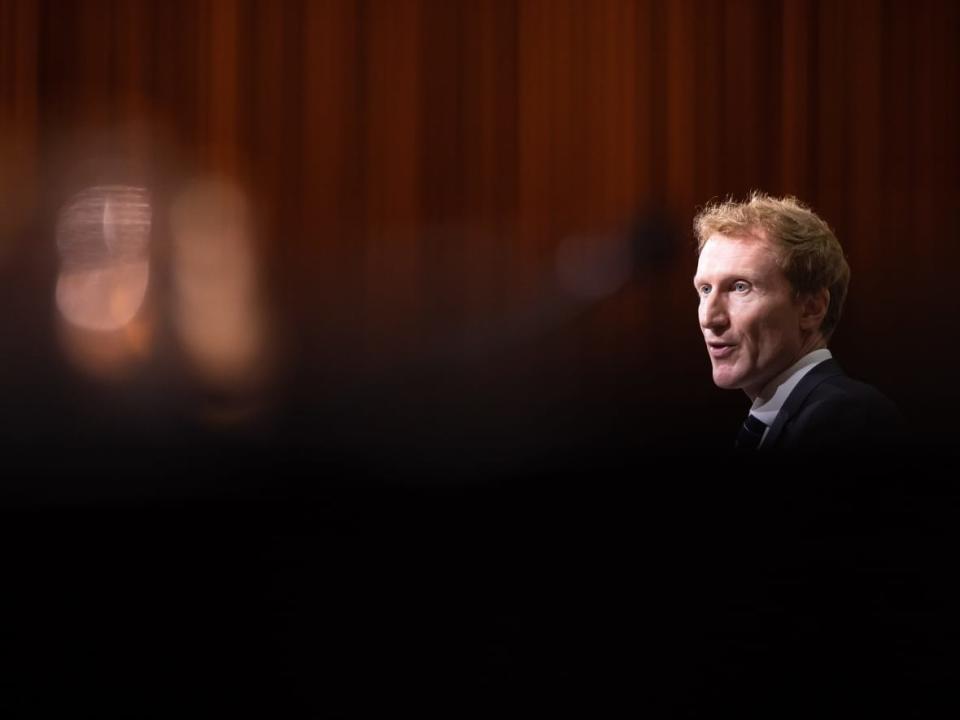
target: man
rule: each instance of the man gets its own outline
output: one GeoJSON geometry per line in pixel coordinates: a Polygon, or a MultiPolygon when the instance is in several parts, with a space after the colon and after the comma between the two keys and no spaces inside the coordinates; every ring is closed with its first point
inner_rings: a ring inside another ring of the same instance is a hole
{"type": "Polygon", "coordinates": [[[840,245],[829,226],[807,207],[791,197],[780,199],[756,192],[743,204],[730,201],[708,205],[695,219],[699,258],[694,284],[699,297],[699,320],[712,365],[713,380],[719,388],[744,390],[753,403],[736,443],[739,448],[823,449],[845,447],[895,436],[900,423],[896,407],[875,388],[849,378],[833,358],[827,344],[839,321],[851,273],[840,245]]]}

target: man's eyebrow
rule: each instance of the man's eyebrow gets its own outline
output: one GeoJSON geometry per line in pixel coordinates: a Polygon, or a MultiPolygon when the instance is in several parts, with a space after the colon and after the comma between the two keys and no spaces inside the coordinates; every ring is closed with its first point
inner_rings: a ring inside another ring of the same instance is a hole
{"type": "MultiPolygon", "coordinates": [[[[693,283],[694,287],[698,287],[705,284],[712,284],[699,276],[695,276],[693,279],[693,283]]],[[[719,284],[723,285],[725,281],[729,280],[731,276],[724,276],[719,279],[719,284]]]]}
{"type": "MultiPolygon", "coordinates": [[[[759,284],[763,281],[753,274],[748,272],[736,272],[729,273],[718,279],[718,284],[722,286],[728,283],[738,281],[745,281],[755,285],[759,284]]],[[[693,277],[693,285],[697,287],[702,284],[709,284],[698,276],[693,277]]]]}

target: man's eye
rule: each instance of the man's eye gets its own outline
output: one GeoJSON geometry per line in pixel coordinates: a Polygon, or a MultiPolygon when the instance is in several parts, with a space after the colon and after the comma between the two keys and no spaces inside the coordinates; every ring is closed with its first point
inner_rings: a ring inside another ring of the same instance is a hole
{"type": "Polygon", "coordinates": [[[737,281],[739,282],[734,283],[733,288],[736,292],[746,292],[749,288],[748,283],[741,281],[737,281]]]}
{"type": "Polygon", "coordinates": [[[704,285],[699,287],[698,292],[699,295],[703,296],[708,295],[711,289],[709,286],[704,285]]]}

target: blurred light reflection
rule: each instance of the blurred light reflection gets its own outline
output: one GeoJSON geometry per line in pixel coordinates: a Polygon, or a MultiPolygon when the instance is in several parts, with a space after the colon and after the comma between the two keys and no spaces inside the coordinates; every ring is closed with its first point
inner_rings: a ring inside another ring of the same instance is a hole
{"type": "Polygon", "coordinates": [[[263,324],[258,296],[256,260],[252,243],[252,226],[249,205],[242,191],[231,182],[217,178],[203,178],[190,183],[176,198],[171,209],[172,257],[173,321],[184,351],[201,377],[218,387],[243,388],[258,378],[263,359],[263,324]]]}
{"type": "Polygon", "coordinates": [[[149,264],[145,261],[134,264],[126,264],[90,269],[62,270],[59,276],[56,287],[57,306],[64,317],[73,324],[85,329],[103,331],[117,330],[130,322],[139,310],[145,296],[149,278],[149,264]]]}
{"type": "Polygon", "coordinates": [[[136,315],[145,299],[149,277],[148,249],[151,218],[151,208],[147,191],[142,188],[122,186],[96,186],[78,193],[61,211],[58,222],[56,239],[61,258],[61,269],[56,285],[56,304],[63,318],[79,328],[97,331],[113,331],[125,327],[136,315]]]}

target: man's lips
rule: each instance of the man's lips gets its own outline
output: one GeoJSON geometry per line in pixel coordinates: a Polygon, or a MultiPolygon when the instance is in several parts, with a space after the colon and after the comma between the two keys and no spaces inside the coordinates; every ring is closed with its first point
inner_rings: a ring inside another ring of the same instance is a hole
{"type": "Polygon", "coordinates": [[[731,355],[736,346],[734,344],[718,342],[708,342],[709,353],[712,358],[721,359],[731,355]]]}

